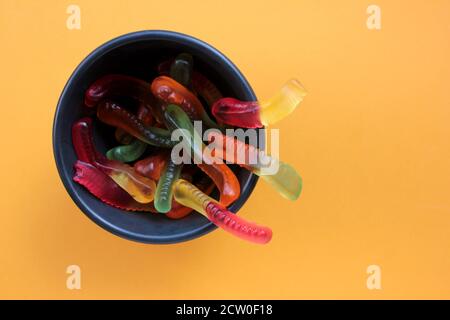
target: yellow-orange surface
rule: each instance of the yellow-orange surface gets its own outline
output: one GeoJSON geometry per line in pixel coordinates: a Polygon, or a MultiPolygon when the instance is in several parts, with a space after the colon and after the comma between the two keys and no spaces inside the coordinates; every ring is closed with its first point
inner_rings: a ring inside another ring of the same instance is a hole
{"type": "Polygon", "coordinates": [[[445,0],[421,1],[374,1],[381,9],[381,30],[369,30],[366,25],[368,1],[212,1],[36,1],[0,0],[0,80],[2,111],[1,131],[0,242],[0,298],[176,298],[450,298],[450,41],[450,2],[445,0]],[[99,45],[122,34],[143,29],[167,29],[189,34],[208,42],[229,57],[246,76],[260,99],[268,98],[289,78],[298,77],[309,92],[301,106],[291,116],[276,124],[281,130],[281,158],[297,168],[304,180],[303,192],[298,202],[290,202],[275,194],[267,184],[259,183],[240,215],[272,227],[275,236],[269,245],[259,246],[244,242],[219,230],[196,240],[180,244],[159,246],[139,244],[116,237],[95,225],[73,203],[60,181],[53,158],[51,139],[53,116],[58,98],[69,76],[81,60],[99,45]],[[67,290],[66,285],[66,267],[79,264],[82,274],[82,290],[67,290]],[[370,290],[366,287],[367,267],[374,264],[382,269],[382,290],[370,290]],[[81,7],[81,30],[70,30],[66,28],[67,8],[72,3],[81,7]]]}

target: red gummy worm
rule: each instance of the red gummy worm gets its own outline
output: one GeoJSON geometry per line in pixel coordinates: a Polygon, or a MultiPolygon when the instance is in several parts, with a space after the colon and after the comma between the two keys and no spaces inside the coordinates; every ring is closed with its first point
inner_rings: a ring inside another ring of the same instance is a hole
{"type": "Polygon", "coordinates": [[[269,227],[260,226],[252,222],[249,222],[237,216],[219,204],[211,201],[206,205],[205,210],[209,219],[215,224],[228,232],[235,235],[240,238],[251,242],[263,244],[268,243],[272,237],[272,231],[269,227]]]}
{"type": "Polygon", "coordinates": [[[111,178],[91,164],[79,160],[74,164],[75,172],[74,181],[84,186],[86,189],[103,202],[117,208],[129,211],[145,211],[150,212],[151,210],[150,206],[137,202],[124,190],[115,183],[111,178]]]}
{"type": "Polygon", "coordinates": [[[118,96],[124,96],[129,97],[139,102],[141,107],[143,106],[152,112],[152,114],[158,122],[162,122],[162,110],[161,112],[162,105],[160,101],[154,97],[149,88],[149,83],[140,79],[125,75],[115,74],[111,74],[102,77],[92,83],[85,93],[85,105],[89,107],[93,107],[103,100],[118,96]]]}
{"type": "Polygon", "coordinates": [[[72,127],[72,139],[74,148],[76,153],[79,160],[87,163],[94,164],[98,161],[102,161],[106,160],[106,157],[97,151],[94,146],[92,139],[92,118],[85,117],[77,121],[72,127]]]}
{"type": "Polygon", "coordinates": [[[200,73],[194,71],[192,77],[192,84],[193,88],[207,103],[211,108],[217,100],[222,99],[222,95],[219,89],[207,78],[200,73]]]}
{"type": "Polygon", "coordinates": [[[89,118],[82,118],[73,125],[72,130],[72,137],[74,148],[79,160],[89,163],[109,176],[110,173],[115,172],[120,172],[120,173],[128,176],[129,181],[133,181],[135,185],[139,185],[141,187],[143,192],[151,193],[154,186],[154,181],[138,174],[132,167],[124,163],[117,161],[108,159],[103,155],[96,151],[93,140],[92,129],[92,120],[89,118]]]}
{"type": "Polygon", "coordinates": [[[214,103],[212,107],[212,112],[215,118],[220,122],[229,125],[245,128],[259,128],[263,127],[263,126],[260,120],[260,105],[255,101],[242,101],[232,98],[222,98],[214,103]]]}
{"type": "Polygon", "coordinates": [[[129,76],[117,74],[112,74],[101,77],[89,86],[85,93],[85,105],[89,107],[95,107],[101,100],[109,98],[112,96],[127,96],[135,99],[141,102],[149,108],[153,106],[155,99],[148,89],[149,83],[137,78],[129,76]]]}

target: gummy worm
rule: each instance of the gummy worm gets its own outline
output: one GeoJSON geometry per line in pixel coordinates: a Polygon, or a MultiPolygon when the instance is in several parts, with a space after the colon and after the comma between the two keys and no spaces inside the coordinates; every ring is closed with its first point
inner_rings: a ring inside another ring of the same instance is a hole
{"type": "Polygon", "coordinates": [[[116,141],[123,145],[127,145],[131,143],[134,139],[134,137],[130,135],[122,129],[120,128],[116,128],[115,133],[115,137],[116,141]]]}
{"type": "Polygon", "coordinates": [[[108,159],[123,162],[132,162],[141,157],[148,145],[140,140],[136,139],[127,145],[118,146],[111,149],[107,151],[106,156],[108,159]]]}
{"type": "MultiPolygon", "coordinates": [[[[201,73],[195,70],[194,69],[192,76],[192,84],[193,90],[201,96],[206,102],[211,108],[215,102],[223,97],[219,89],[206,77],[201,73]]],[[[169,75],[169,70],[173,60],[165,60],[158,65],[157,70],[160,75],[169,75]]]]}
{"type": "Polygon", "coordinates": [[[77,160],[74,166],[75,170],[75,175],[73,178],[76,182],[84,186],[86,189],[103,202],[114,207],[124,210],[131,211],[151,211],[150,207],[134,200],[127,192],[114,182],[111,178],[91,164],[78,160],[77,160]]]}
{"type": "Polygon", "coordinates": [[[180,84],[189,89],[191,82],[192,78],[193,66],[193,59],[191,55],[186,53],[182,53],[177,56],[173,62],[170,67],[170,77],[172,78],[180,84]]]}
{"type": "Polygon", "coordinates": [[[255,243],[264,244],[269,242],[272,237],[272,232],[270,228],[264,227],[245,220],[228,211],[224,206],[205,194],[193,185],[190,183],[182,179],[178,179],[174,185],[174,196],[177,201],[185,206],[190,207],[206,216],[209,220],[219,227],[232,234],[242,239],[255,243]]]}
{"type": "Polygon", "coordinates": [[[135,170],[140,174],[149,178],[155,181],[158,181],[164,168],[166,165],[168,158],[168,154],[164,152],[147,157],[141,160],[137,161],[134,165],[135,170]]]}
{"type": "Polygon", "coordinates": [[[294,111],[303,100],[306,94],[306,91],[299,81],[295,79],[291,79],[270,99],[261,103],[254,101],[242,101],[232,98],[223,98],[215,102],[212,108],[212,112],[214,116],[219,122],[235,126],[247,128],[258,128],[274,124],[287,116],[294,111]]]}
{"type": "Polygon", "coordinates": [[[140,140],[148,144],[160,147],[169,148],[173,147],[177,142],[171,140],[171,133],[167,130],[155,127],[147,127],[135,116],[115,103],[110,101],[102,101],[98,106],[97,111],[97,115],[100,120],[105,123],[122,129],[140,140]]]}
{"type": "MultiPolygon", "coordinates": [[[[132,140],[123,145],[115,147],[109,150],[106,154],[107,158],[111,160],[115,160],[123,162],[132,162],[140,158],[143,154],[147,148],[147,144],[139,139],[135,139],[130,135],[119,128],[117,128],[115,133],[116,135],[121,134],[120,138],[129,140],[125,137],[128,137],[132,140]]],[[[153,122],[153,118],[149,110],[145,106],[140,105],[138,109],[137,118],[142,121],[145,126],[150,126],[153,122]]]]}
{"type": "Polygon", "coordinates": [[[194,71],[192,81],[193,88],[207,103],[211,108],[217,100],[222,99],[222,95],[218,88],[207,78],[200,73],[194,71]]]}
{"type": "Polygon", "coordinates": [[[175,104],[180,106],[188,115],[193,120],[202,120],[205,126],[213,128],[218,127],[218,124],[213,121],[207,114],[198,98],[186,88],[171,78],[164,76],[159,76],[152,81],[151,88],[153,94],[158,98],[168,104],[175,104]]]}
{"type": "Polygon", "coordinates": [[[131,97],[133,99],[139,102],[140,105],[146,107],[158,121],[162,122],[161,104],[159,100],[154,97],[149,89],[149,83],[140,79],[126,75],[116,74],[109,74],[98,79],[93,83],[90,86],[85,93],[85,105],[89,107],[94,107],[103,100],[119,96],[131,97]]]}
{"type": "Polygon", "coordinates": [[[197,141],[201,141],[190,120],[186,113],[177,105],[170,104],[167,107],[164,114],[167,126],[171,129],[185,129],[189,133],[190,137],[184,137],[182,141],[185,145],[185,147],[192,150],[192,156],[200,156],[201,163],[197,164],[199,168],[207,174],[213,181],[220,191],[220,203],[227,206],[237,199],[240,194],[240,185],[235,175],[227,165],[223,163],[218,163],[207,158],[202,151],[204,147],[203,142],[198,147],[196,143],[192,143],[192,138],[197,141]]]}
{"type": "Polygon", "coordinates": [[[105,158],[105,157],[97,152],[94,146],[92,135],[92,118],[83,118],[76,122],[72,128],[72,137],[74,148],[79,160],[86,162],[94,166],[110,177],[116,183],[123,189],[129,193],[137,202],[144,203],[148,203],[152,201],[154,197],[154,192],[156,188],[156,185],[154,181],[138,174],[136,172],[132,167],[123,163],[105,158]]]}
{"type": "Polygon", "coordinates": [[[214,144],[217,144],[223,147],[222,157],[226,161],[237,164],[249,170],[253,173],[259,176],[274,187],[281,195],[290,200],[296,200],[300,195],[302,188],[302,179],[293,167],[279,160],[267,155],[262,151],[235,138],[215,132],[210,132],[208,135],[208,140],[210,141],[214,140],[214,144]],[[276,165],[278,166],[278,171],[272,175],[272,173],[264,174],[264,167],[258,161],[256,164],[242,163],[237,158],[238,154],[245,155],[245,160],[253,158],[256,159],[264,159],[264,162],[267,162],[267,166],[276,165]],[[230,146],[232,147],[230,151],[230,146]]]}
{"type": "Polygon", "coordinates": [[[158,212],[162,213],[166,213],[170,211],[172,203],[173,193],[172,187],[175,182],[179,177],[183,166],[182,164],[177,164],[172,161],[170,156],[160,178],[157,185],[154,202],[154,206],[158,212]]]}

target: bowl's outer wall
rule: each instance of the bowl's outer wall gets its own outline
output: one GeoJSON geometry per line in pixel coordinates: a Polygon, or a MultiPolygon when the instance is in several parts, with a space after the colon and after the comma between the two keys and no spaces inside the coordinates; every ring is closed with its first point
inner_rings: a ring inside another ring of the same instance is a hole
{"type": "MultiPolygon", "coordinates": [[[[157,214],[145,213],[131,213],[106,205],[93,196],[84,188],[72,180],[73,168],[76,158],[71,139],[71,125],[82,116],[90,115],[93,111],[83,106],[84,92],[93,81],[106,74],[117,73],[135,76],[150,82],[156,75],[155,67],[157,62],[181,52],[190,52],[194,57],[195,68],[203,73],[216,84],[225,96],[232,96],[242,100],[256,100],[256,96],[247,81],[234,64],[218,51],[202,41],[183,34],[166,31],[141,31],[120,36],[106,43],[95,50],[81,62],[69,79],[60,97],[54,119],[53,134],[53,148],[58,171],[66,189],[74,201],[85,214],[100,226],[117,235],[133,241],[159,244],[186,241],[208,233],[216,228],[212,223],[199,214],[192,214],[181,220],[172,220],[157,214]]],[[[248,198],[256,184],[257,177],[245,170],[236,170],[241,186],[241,196],[229,209],[236,213],[248,198]]],[[[97,148],[102,151],[111,146],[101,133],[105,126],[94,121],[94,137],[97,148]]]]}

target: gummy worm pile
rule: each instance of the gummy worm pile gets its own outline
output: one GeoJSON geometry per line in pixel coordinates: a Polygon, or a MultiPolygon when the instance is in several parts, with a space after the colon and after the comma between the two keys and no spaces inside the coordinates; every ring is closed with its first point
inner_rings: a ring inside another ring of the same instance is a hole
{"type": "Polygon", "coordinates": [[[72,125],[72,139],[77,158],[73,179],[106,204],[123,210],[158,213],[172,219],[182,219],[194,210],[202,214],[217,226],[242,239],[256,243],[268,243],[272,237],[271,229],[245,220],[226,209],[240,196],[240,184],[235,174],[227,164],[237,164],[268,182],[279,193],[287,199],[296,200],[301,192],[302,180],[293,167],[255,147],[224,133],[226,128],[236,127],[253,129],[271,125],[289,115],[300,103],[306,94],[304,89],[296,79],[290,80],[271,99],[264,101],[241,101],[231,97],[224,97],[215,84],[194,68],[194,59],[189,53],[182,53],[174,58],[161,62],[157,67],[158,76],[150,83],[128,75],[114,74],[105,75],[91,84],[85,92],[84,103],[86,107],[95,110],[96,118],[105,124],[114,128],[114,138],[118,145],[103,154],[96,149],[93,139],[93,117],[85,117],[80,119],[72,125]],[[223,161],[211,161],[203,150],[210,148],[213,144],[194,144],[190,138],[200,134],[194,129],[193,121],[201,121],[205,127],[220,129],[219,134],[208,134],[208,139],[224,148],[217,154],[223,161]],[[199,163],[179,163],[170,155],[178,141],[171,138],[175,129],[190,137],[182,140],[183,145],[203,160],[199,163]],[[235,150],[243,151],[247,155],[256,154],[262,156],[268,163],[277,165],[277,173],[266,174],[259,163],[237,162],[235,150]],[[210,195],[216,187],[219,192],[219,200],[213,199],[210,195]]]}

